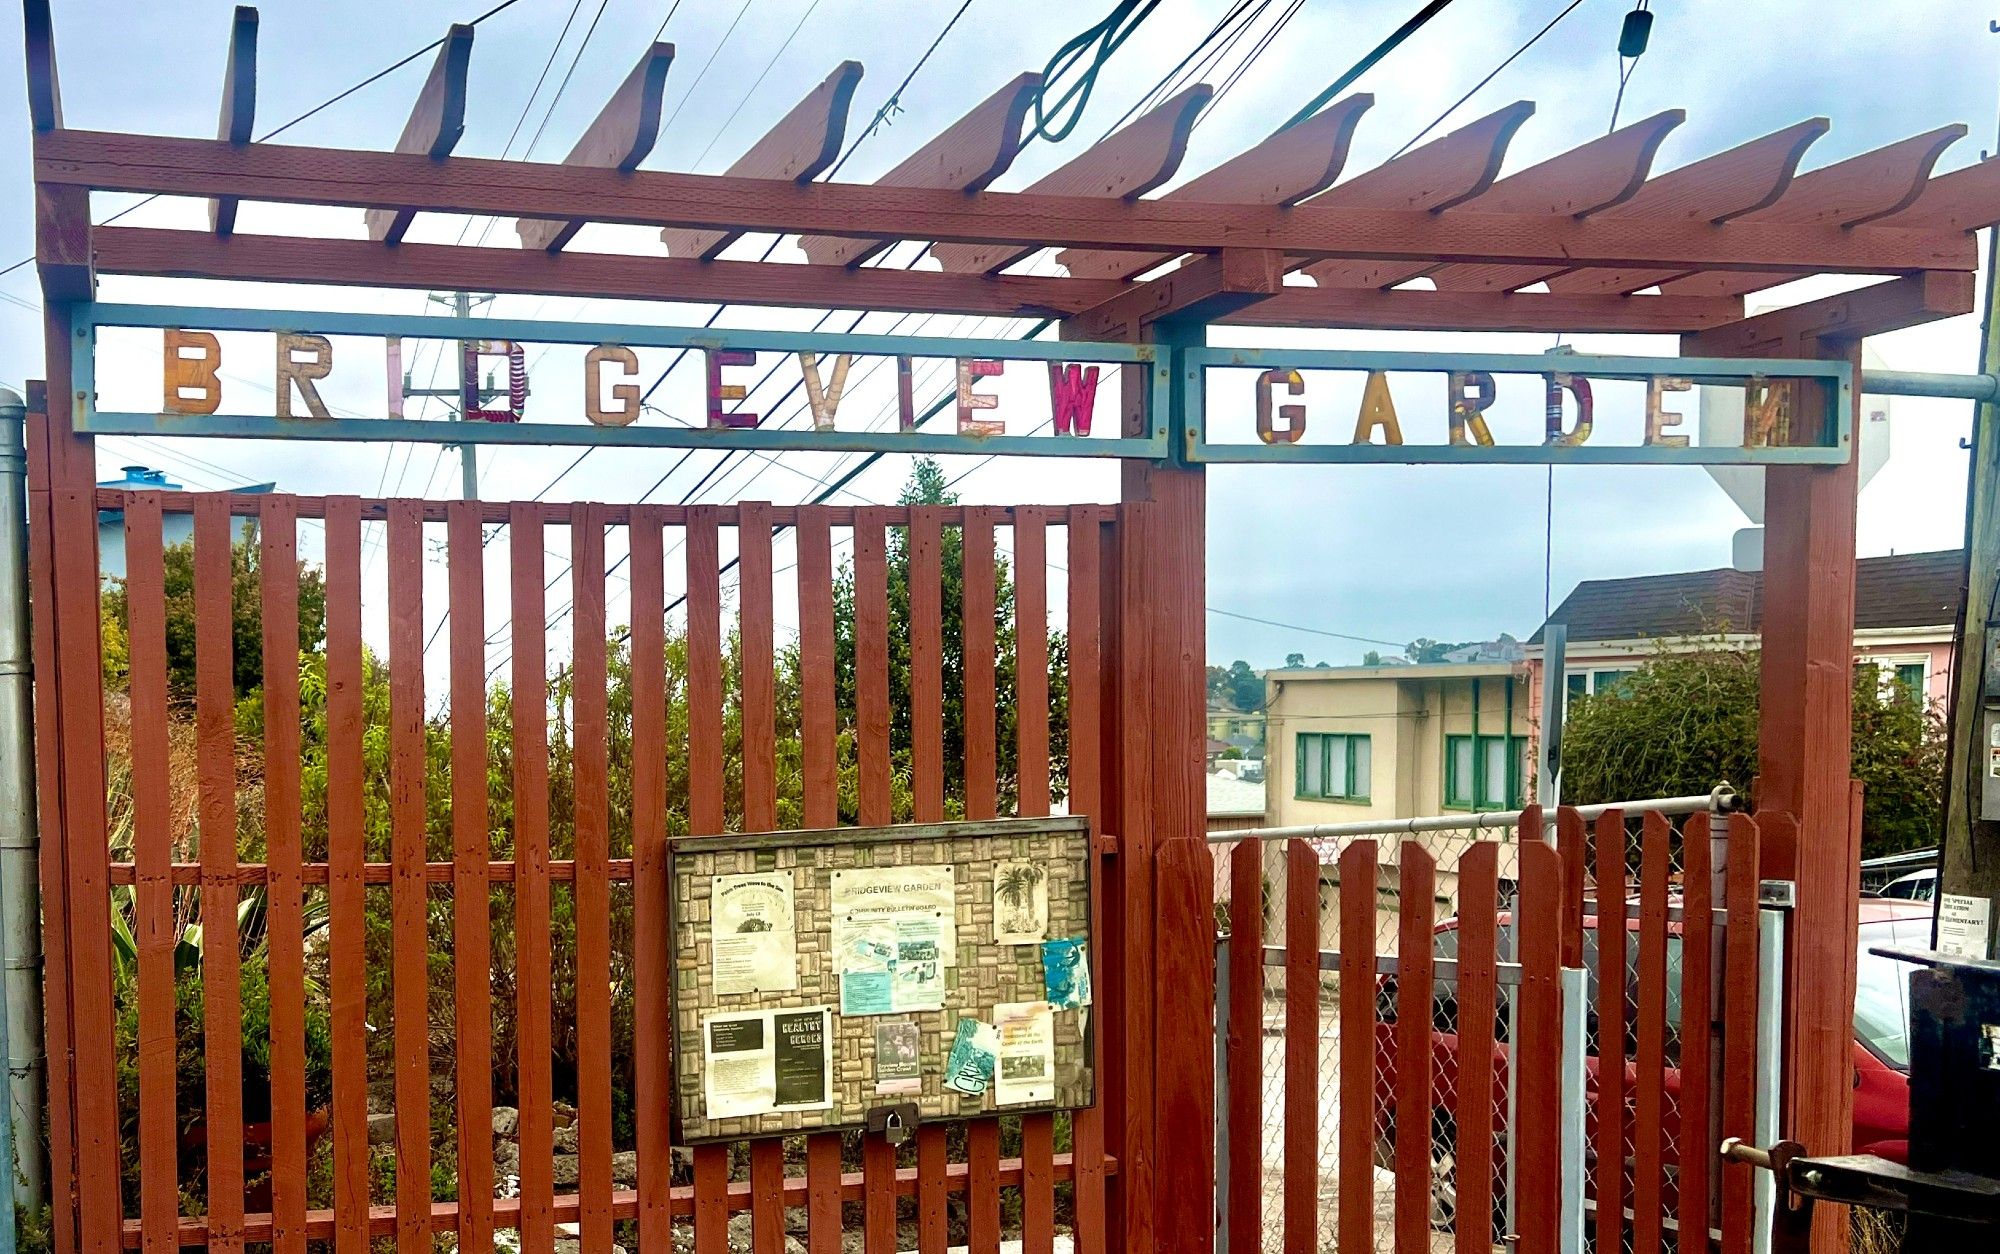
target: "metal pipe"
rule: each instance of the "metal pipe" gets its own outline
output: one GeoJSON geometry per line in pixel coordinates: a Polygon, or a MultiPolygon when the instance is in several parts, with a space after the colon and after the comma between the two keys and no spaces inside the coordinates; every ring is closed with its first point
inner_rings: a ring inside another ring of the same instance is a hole
{"type": "Polygon", "coordinates": [[[1868,395],[1906,396],[1972,400],[1980,402],[2000,401],[2000,375],[1989,373],[1960,374],[1956,373],[1868,370],[1861,376],[1861,392],[1868,395]]]}
{"type": "MultiPolygon", "coordinates": [[[[8,1078],[8,1100],[0,1105],[0,1150],[12,1167],[10,1200],[22,1207],[39,1207],[46,1193],[46,1166],[41,1135],[45,1096],[45,1066],[42,1035],[40,918],[32,708],[32,673],[28,599],[25,420],[25,400],[10,389],[0,388],[0,970],[0,983],[0,1044],[4,1044],[8,1078]]],[[[11,1221],[4,1228],[11,1239],[11,1221]]]]}
{"type": "MultiPolygon", "coordinates": [[[[1229,844],[1244,840],[1331,839],[1346,837],[1512,827],[1518,824],[1525,811],[1510,810],[1327,824],[1208,832],[1208,844],[1229,844]]],[[[1713,811],[1726,813],[1736,809],[1738,794],[1725,782],[1708,794],[1669,798],[1606,803],[1573,807],[1586,820],[1594,819],[1608,810],[1676,815],[1713,811]]]]}

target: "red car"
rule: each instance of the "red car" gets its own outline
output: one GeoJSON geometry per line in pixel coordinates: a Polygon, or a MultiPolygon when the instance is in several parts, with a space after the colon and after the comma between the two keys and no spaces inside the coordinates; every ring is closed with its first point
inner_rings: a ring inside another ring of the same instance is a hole
{"type": "MultiPolygon", "coordinates": [[[[1929,944],[1932,907],[1926,902],[1867,898],[1859,903],[1857,995],[1854,1016],[1854,1066],[1853,1153],[1873,1153],[1900,1163],[1906,1160],[1909,1111],[1908,1066],[1907,967],[1869,952],[1884,944],[1925,946],[1929,944]]],[[[1433,1109],[1430,1113],[1433,1171],[1433,1221],[1448,1226],[1455,1206],[1454,1161],[1459,1101],[1457,1007],[1451,984],[1441,984],[1433,1000],[1433,1109]]],[[[1682,923],[1671,923],[1667,956],[1665,1114],[1666,1211],[1675,1209],[1673,1180],[1678,1159],[1681,1079],[1678,1067],[1682,923]]],[[[1377,1050],[1378,1143],[1381,1166],[1391,1165],[1395,1130],[1396,990],[1393,975],[1378,980],[1377,1050]]],[[[1587,1181],[1596,1179],[1598,1076],[1602,1062],[1596,1005],[1599,970],[1598,919],[1586,915],[1584,954],[1591,1008],[1586,1021],[1587,1181]]],[[[1626,1007],[1622,1048],[1628,1128],[1633,1118],[1637,1088],[1635,1017],[1639,919],[1629,918],[1625,957],[1626,1007]]],[[[1496,1031],[1494,1111],[1504,1112],[1509,1052],[1504,1013],[1496,1031]]],[[[1457,920],[1437,926],[1435,957],[1457,958],[1457,920]]],[[[1495,1153],[1495,1208],[1504,1207],[1505,1135],[1495,1153]]],[[[1502,953],[1511,944],[1512,916],[1504,912],[1499,919],[1502,953]]],[[[1719,965],[1720,944],[1710,947],[1719,965]]],[[[1499,990],[1503,1010],[1508,989],[1499,990]]]]}

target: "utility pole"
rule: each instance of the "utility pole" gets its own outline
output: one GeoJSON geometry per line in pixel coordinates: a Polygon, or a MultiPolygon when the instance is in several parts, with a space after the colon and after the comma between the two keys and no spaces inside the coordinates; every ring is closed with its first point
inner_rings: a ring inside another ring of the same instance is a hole
{"type": "MultiPolygon", "coordinates": [[[[464,399],[470,390],[478,386],[475,367],[469,367],[461,341],[457,367],[459,383],[457,389],[405,389],[405,396],[425,396],[445,398],[452,411],[452,421],[464,420],[464,399]]],[[[475,444],[461,442],[458,446],[461,474],[461,498],[467,500],[476,499],[478,492],[478,477],[475,444]]],[[[474,294],[458,290],[448,298],[433,295],[428,298],[432,302],[449,306],[458,319],[467,319],[475,307],[489,303],[495,299],[491,294],[474,294]]],[[[482,403],[488,397],[482,388],[478,393],[482,403]]]]}
{"type": "MultiPolygon", "coordinates": [[[[1965,593],[1954,645],[1937,920],[1934,924],[1933,946],[1951,945],[1972,957],[1992,956],[1991,919],[2000,890],[2000,406],[1989,399],[1975,404],[1968,472],[1965,593]]],[[[2000,326],[1996,326],[1995,299],[2000,287],[1995,261],[2000,229],[1988,229],[1979,371],[1988,374],[2000,369],[2000,326]]]]}

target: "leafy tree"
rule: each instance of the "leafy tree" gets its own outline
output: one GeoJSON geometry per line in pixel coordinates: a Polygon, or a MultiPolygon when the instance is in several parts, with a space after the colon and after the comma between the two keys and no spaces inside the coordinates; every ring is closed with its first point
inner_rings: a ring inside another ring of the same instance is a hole
{"type": "Polygon", "coordinates": [[[1384,664],[1384,660],[1379,651],[1371,649],[1364,654],[1362,664],[1366,666],[1380,666],[1384,664]]]}
{"type": "Polygon", "coordinates": [[[1306,659],[1303,653],[1294,652],[1286,654],[1285,667],[1294,669],[1306,667],[1306,659]]]}
{"type": "MultiPolygon", "coordinates": [[[[1668,643],[1615,690],[1572,698],[1561,738],[1561,761],[1565,800],[1578,804],[1706,792],[1722,779],[1745,788],[1756,774],[1759,719],[1759,657],[1755,651],[1736,651],[1697,640],[1668,643]]],[[[1941,716],[1896,685],[1883,685],[1873,664],[1855,667],[1852,699],[1853,775],[1864,784],[1863,853],[1872,856],[1935,843],[1941,823],[1946,744],[1941,716]]]]}
{"type": "MultiPolygon", "coordinates": [[[[261,687],[263,666],[261,556],[254,523],[246,520],[231,552],[232,672],[235,698],[240,699],[261,687]]],[[[193,545],[186,543],[166,547],[163,558],[169,698],[176,703],[191,703],[195,692],[195,571],[193,545]]],[[[128,623],[124,580],[114,580],[104,596],[104,651],[107,682],[122,687],[129,662],[126,641],[128,623]]],[[[323,640],[326,620],[324,574],[316,567],[299,562],[299,604],[300,651],[311,652],[323,640]]]]}
{"type": "MultiPolygon", "coordinates": [[[[965,746],[962,531],[945,527],[940,538],[940,580],[944,786],[948,810],[954,811],[964,792],[965,746]]],[[[892,757],[900,794],[908,792],[912,766],[910,546],[907,528],[891,529],[886,555],[889,617],[889,683],[892,757]]],[[[995,608],[996,774],[1000,813],[1011,812],[1019,795],[1015,589],[1009,562],[995,556],[995,608]]],[[[1051,630],[1047,641],[1051,796],[1060,800],[1067,792],[1068,659],[1066,635],[1051,630]]],[[[852,563],[843,563],[835,581],[837,702],[842,710],[855,709],[855,584],[852,563]]],[[[958,504],[958,497],[949,491],[942,467],[932,458],[919,459],[898,500],[904,506],[958,504]]],[[[908,817],[899,802],[898,819],[908,817]]]]}
{"type": "Polygon", "coordinates": [[[1465,647],[1466,642],[1456,643],[1435,640],[1428,638],[1419,638],[1406,645],[1405,653],[1411,662],[1418,664],[1436,664],[1446,662],[1448,654],[1454,650],[1465,647]]]}
{"type": "Polygon", "coordinates": [[[1229,693],[1229,672],[1227,668],[1211,664],[1206,667],[1206,693],[1209,703],[1219,705],[1227,701],[1229,693]]]}
{"type": "Polygon", "coordinates": [[[1249,667],[1247,662],[1239,659],[1232,664],[1228,671],[1230,700],[1237,710],[1245,712],[1254,712],[1262,709],[1264,705],[1265,689],[1263,678],[1249,667]]]}

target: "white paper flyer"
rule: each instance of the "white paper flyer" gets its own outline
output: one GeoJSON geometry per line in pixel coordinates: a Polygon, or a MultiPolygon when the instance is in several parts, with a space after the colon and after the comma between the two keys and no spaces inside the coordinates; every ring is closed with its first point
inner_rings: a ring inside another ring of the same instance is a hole
{"type": "Polygon", "coordinates": [[[711,896],[711,962],[714,991],[719,995],[788,991],[797,989],[796,940],[793,879],[790,871],[713,876],[711,896]]]}
{"type": "Polygon", "coordinates": [[[784,1110],[825,1108],[831,1104],[832,1042],[830,1006],[793,1009],[720,1013],[703,1019],[705,1115],[710,1120],[758,1115],[784,1110]]]}
{"type": "Polygon", "coordinates": [[[994,1007],[994,1025],[998,1038],[993,1100],[996,1106],[1047,1103],[1054,1102],[1054,1028],[1053,1009],[1048,1002],[1001,1003],[994,1007]]]}
{"type": "Polygon", "coordinates": [[[1040,945],[1048,936],[1047,869],[1034,862],[1001,861],[995,864],[993,889],[994,943],[1001,945],[1040,945]]]}

